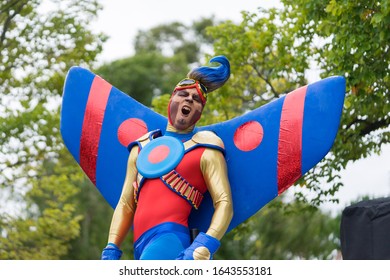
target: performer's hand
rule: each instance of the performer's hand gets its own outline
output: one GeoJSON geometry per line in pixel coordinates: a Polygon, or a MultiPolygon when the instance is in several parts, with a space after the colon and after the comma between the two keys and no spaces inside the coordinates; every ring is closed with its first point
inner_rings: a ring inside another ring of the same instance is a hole
{"type": "Polygon", "coordinates": [[[195,238],[195,239],[191,245],[186,249],[180,253],[180,255],[176,258],[179,260],[208,260],[212,259],[214,253],[216,252],[220,245],[220,241],[213,237],[202,232],[195,238]]]}
{"type": "Polygon", "coordinates": [[[122,252],[114,243],[108,243],[108,245],[103,249],[101,257],[101,260],[118,260],[121,258],[122,252]]]}

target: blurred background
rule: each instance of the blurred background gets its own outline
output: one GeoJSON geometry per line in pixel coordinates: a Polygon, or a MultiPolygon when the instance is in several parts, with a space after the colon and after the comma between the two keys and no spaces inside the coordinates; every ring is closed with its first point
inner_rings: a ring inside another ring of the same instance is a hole
{"type": "MultiPolygon", "coordinates": [[[[341,1],[328,0],[230,1],[224,0],[188,2],[173,0],[117,1],[100,0],[0,0],[0,259],[98,259],[106,242],[113,209],[105,202],[64,146],[59,131],[59,116],[64,79],[70,66],[81,65],[98,74],[122,91],[165,116],[170,94],[174,86],[193,66],[206,63],[214,55],[224,54],[230,59],[232,76],[227,84],[216,93],[206,107],[200,125],[218,122],[233,118],[282,96],[296,88],[332,75],[343,75],[347,81],[347,93],[339,132],[331,152],[282,196],[276,199],[240,226],[225,236],[215,259],[340,259],[340,219],[342,211],[346,206],[361,200],[389,196],[390,190],[390,31],[390,6],[387,0],[354,0],[341,1]]],[[[123,248],[125,259],[133,259],[131,232],[123,248]]]]}

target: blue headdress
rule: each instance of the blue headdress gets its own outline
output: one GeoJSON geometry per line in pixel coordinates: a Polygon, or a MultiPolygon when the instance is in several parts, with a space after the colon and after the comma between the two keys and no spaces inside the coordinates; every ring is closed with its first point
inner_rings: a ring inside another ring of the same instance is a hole
{"type": "Polygon", "coordinates": [[[227,58],[223,55],[214,57],[210,61],[210,63],[216,62],[220,64],[219,66],[203,66],[192,69],[187,75],[187,78],[179,82],[175,88],[174,92],[180,89],[189,88],[196,88],[201,96],[205,105],[207,98],[207,94],[219,88],[229,79],[230,75],[230,64],[227,58]]]}

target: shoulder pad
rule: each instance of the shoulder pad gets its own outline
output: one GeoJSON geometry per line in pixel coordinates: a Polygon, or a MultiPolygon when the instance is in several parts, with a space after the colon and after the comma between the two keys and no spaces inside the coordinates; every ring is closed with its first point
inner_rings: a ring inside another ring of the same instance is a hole
{"type": "Polygon", "coordinates": [[[150,142],[150,135],[156,131],[150,131],[129,144],[127,148],[130,152],[134,146],[138,146],[139,148],[143,148],[146,144],[150,142]]]}
{"type": "Polygon", "coordinates": [[[136,141],[140,142],[144,142],[146,140],[151,140],[155,138],[155,137],[159,137],[163,134],[162,133],[160,129],[156,129],[156,130],[151,131],[145,134],[136,140],[136,141]]]}
{"type": "Polygon", "coordinates": [[[140,142],[144,142],[145,140],[149,140],[149,138],[150,134],[154,131],[151,131],[147,133],[140,137],[135,141],[140,142]]]}
{"type": "Polygon", "coordinates": [[[199,131],[201,132],[197,132],[192,138],[193,141],[199,144],[209,144],[217,146],[222,148],[223,150],[224,148],[224,144],[221,138],[217,136],[214,132],[210,131],[199,131]]]}

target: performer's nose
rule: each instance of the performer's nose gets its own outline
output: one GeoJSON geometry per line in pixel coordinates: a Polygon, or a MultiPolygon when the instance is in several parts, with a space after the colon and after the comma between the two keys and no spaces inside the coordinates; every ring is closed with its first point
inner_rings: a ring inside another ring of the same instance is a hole
{"type": "Polygon", "coordinates": [[[187,102],[192,103],[194,102],[192,101],[194,101],[192,96],[188,96],[186,99],[187,102]]]}

